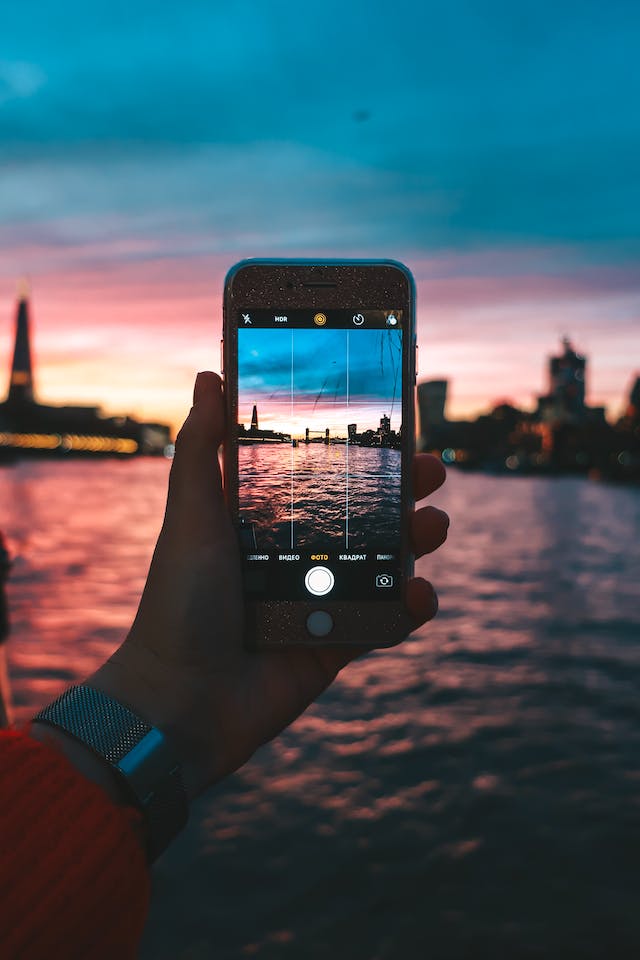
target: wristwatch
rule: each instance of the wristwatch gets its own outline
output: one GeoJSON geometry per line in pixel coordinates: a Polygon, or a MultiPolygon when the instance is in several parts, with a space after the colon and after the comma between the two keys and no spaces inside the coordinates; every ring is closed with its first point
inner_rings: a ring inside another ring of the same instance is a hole
{"type": "Polygon", "coordinates": [[[124,784],[133,804],[142,811],[148,828],[148,852],[150,860],[155,860],[187,822],[188,805],[179,765],[163,733],[138,716],[126,706],[91,686],[77,685],[71,687],[34,717],[34,721],[60,728],[87,746],[110,765],[124,784]]]}

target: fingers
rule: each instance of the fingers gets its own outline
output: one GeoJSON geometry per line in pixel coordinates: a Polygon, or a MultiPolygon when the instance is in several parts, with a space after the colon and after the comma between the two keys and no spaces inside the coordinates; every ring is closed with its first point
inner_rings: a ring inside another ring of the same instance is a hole
{"type": "Polygon", "coordinates": [[[410,520],[410,527],[411,537],[414,553],[417,558],[434,551],[446,540],[450,521],[447,513],[433,506],[426,506],[412,513],[410,520]]]}
{"type": "MultiPolygon", "coordinates": [[[[406,596],[406,606],[408,614],[407,623],[407,634],[435,617],[438,611],[438,600],[436,592],[432,584],[422,578],[412,578],[407,585],[406,596]]],[[[331,648],[327,647],[309,648],[323,667],[326,685],[333,681],[338,672],[355,659],[376,649],[375,646],[360,644],[351,646],[331,648]]]]}
{"type": "MultiPolygon", "coordinates": [[[[446,540],[450,517],[443,511],[429,506],[413,512],[410,521],[412,544],[417,558],[436,549],[446,540]]],[[[421,578],[414,578],[407,584],[406,603],[409,622],[407,632],[432,619],[438,611],[438,598],[432,584],[421,578]]],[[[413,461],[413,482],[415,499],[420,500],[437,490],[446,480],[446,471],[442,463],[437,457],[427,454],[417,454],[413,461]]],[[[374,649],[369,645],[356,645],[346,648],[318,648],[315,654],[322,664],[329,683],[341,669],[354,659],[374,649]]]]}
{"type": "Polygon", "coordinates": [[[222,496],[222,483],[218,455],[218,449],[223,439],[225,423],[225,412],[221,378],[213,372],[198,373],[194,388],[192,408],[177,436],[169,486],[169,503],[197,503],[215,498],[216,493],[222,496]]]}
{"type": "Polygon", "coordinates": [[[441,461],[436,457],[430,454],[415,454],[413,461],[413,481],[415,501],[420,500],[437,490],[444,482],[446,478],[446,471],[441,461]]]}
{"type": "Polygon", "coordinates": [[[438,599],[433,585],[422,578],[414,578],[407,583],[406,600],[407,609],[414,619],[416,627],[432,619],[438,611],[438,599]]]}
{"type": "Polygon", "coordinates": [[[198,374],[194,385],[193,398],[193,406],[183,428],[188,424],[193,427],[192,431],[187,430],[192,441],[198,441],[204,446],[208,447],[213,444],[218,447],[223,440],[225,424],[225,413],[221,379],[216,373],[205,371],[198,374]]]}

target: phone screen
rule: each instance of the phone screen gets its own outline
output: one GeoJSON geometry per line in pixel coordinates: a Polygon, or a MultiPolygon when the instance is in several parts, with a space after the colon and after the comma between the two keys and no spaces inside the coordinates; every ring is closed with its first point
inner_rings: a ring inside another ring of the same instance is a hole
{"type": "Polygon", "coordinates": [[[251,600],[396,600],[400,597],[403,376],[403,310],[389,307],[371,310],[249,309],[238,312],[238,426],[239,527],[247,597],[251,600]]]}

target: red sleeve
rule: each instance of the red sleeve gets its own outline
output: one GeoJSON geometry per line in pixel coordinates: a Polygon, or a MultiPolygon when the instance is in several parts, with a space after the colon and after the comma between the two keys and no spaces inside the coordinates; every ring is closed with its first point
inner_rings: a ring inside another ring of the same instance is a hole
{"type": "Polygon", "coordinates": [[[0,731],[0,956],[5,960],[37,960],[54,957],[117,960],[135,957],[147,914],[150,883],[146,858],[132,826],[139,815],[133,808],[116,806],[101,788],[81,775],[63,754],[18,730],[0,731]]]}

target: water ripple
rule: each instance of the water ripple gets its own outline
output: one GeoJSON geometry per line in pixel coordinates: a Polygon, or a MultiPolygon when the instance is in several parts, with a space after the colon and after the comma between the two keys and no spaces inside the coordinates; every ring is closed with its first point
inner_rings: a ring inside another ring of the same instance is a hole
{"type": "MultiPolygon", "coordinates": [[[[154,872],[154,898],[142,958],[238,957],[367,960],[374,958],[452,960],[463,958],[636,958],[640,951],[640,879],[640,611],[640,498],[637,492],[573,479],[499,478],[453,474],[434,501],[453,515],[450,539],[442,550],[417,562],[417,572],[437,584],[442,607],[439,618],[396,649],[360,659],[282,737],[261,749],[249,764],[197,803],[185,836],[160,861],[154,872]]],[[[125,464],[31,464],[0,471],[0,520],[16,557],[10,591],[14,633],[9,649],[18,716],[24,717],[101,662],[121,640],[133,616],[163,512],[167,464],[141,460],[125,464]]]]}

